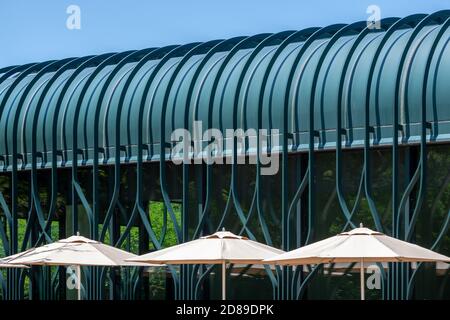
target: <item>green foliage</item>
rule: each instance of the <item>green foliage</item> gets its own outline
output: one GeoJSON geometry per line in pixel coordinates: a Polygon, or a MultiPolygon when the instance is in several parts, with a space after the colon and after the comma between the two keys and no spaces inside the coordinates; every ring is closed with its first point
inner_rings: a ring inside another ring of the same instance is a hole
{"type": "MultiPolygon", "coordinates": [[[[172,246],[177,244],[177,237],[174,225],[174,223],[171,218],[165,207],[164,203],[162,202],[151,201],[149,205],[150,219],[151,225],[158,239],[162,240],[162,247],[167,247],[172,246]]],[[[181,226],[181,204],[175,203],[171,203],[176,219],[175,223],[181,226]]]]}

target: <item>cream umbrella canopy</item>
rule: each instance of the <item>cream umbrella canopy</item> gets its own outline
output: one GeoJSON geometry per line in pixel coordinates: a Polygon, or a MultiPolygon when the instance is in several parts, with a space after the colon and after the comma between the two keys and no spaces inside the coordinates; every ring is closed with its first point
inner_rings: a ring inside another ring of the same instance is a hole
{"type": "Polygon", "coordinates": [[[360,228],[356,228],[348,232],[344,232],[337,235],[280,255],[270,258],[264,260],[263,263],[287,265],[295,265],[337,263],[347,263],[358,262],[360,266],[361,296],[361,300],[364,300],[364,263],[389,262],[450,262],[450,258],[419,246],[390,237],[382,233],[365,228],[361,224],[360,228]]]}
{"type": "Polygon", "coordinates": [[[128,252],[82,236],[76,235],[39,247],[30,249],[25,251],[2,259],[3,264],[12,266],[21,265],[56,266],[70,266],[75,265],[78,279],[78,299],[81,300],[81,266],[148,266],[150,264],[126,261],[126,259],[138,256],[128,252]]]}
{"type": "Polygon", "coordinates": [[[245,237],[236,235],[225,230],[188,242],[160,250],[134,258],[126,259],[130,261],[160,264],[222,264],[222,299],[225,300],[226,296],[226,263],[252,264],[259,263],[264,259],[283,253],[283,251],[261,243],[250,240],[245,237]]]}
{"type": "MultiPolygon", "coordinates": [[[[348,273],[360,272],[360,263],[354,263],[342,263],[324,264],[323,269],[329,274],[334,275],[348,273]]],[[[379,270],[383,269],[386,270],[390,268],[388,262],[383,262],[374,264],[373,262],[364,262],[364,269],[372,269],[379,270]]],[[[445,275],[450,268],[450,264],[442,262],[436,262],[435,269],[437,275],[445,275]]],[[[419,266],[418,262],[411,262],[410,266],[412,270],[416,270],[419,266]]],[[[303,265],[303,271],[307,273],[313,271],[308,265],[303,265]]]]}
{"type": "Polygon", "coordinates": [[[25,268],[25,269],[29,268],[28,266],[24,265],[14,265],[6,263],[4,263],[1,259],[0,262],[0,268],[25,268]]]}

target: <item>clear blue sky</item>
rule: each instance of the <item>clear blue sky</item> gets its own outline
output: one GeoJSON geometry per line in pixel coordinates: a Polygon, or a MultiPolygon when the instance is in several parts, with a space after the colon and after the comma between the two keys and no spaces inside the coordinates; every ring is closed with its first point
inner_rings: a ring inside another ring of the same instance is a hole
{"type": "Polygon", "coordinates": [[[17,64],[67,57],[143,48],[231,37],[241,35],[250,35],[263,32],[276,32],[284,30],[295,30],[313,26],[323,26],[338,22],[353,22],[367,19],[368,15],[366,11],[368,5],[375,4],[381,8],[381,18],[393,16],[401,17],[415,13],[429,13],[444,9],[450,9],[450,0],[306,0],[163,0],[32,0],[0,0],[0,67],[17,64]],[[81,8],[81,30],[66,29],[67,7],[72,4],[77,5],[81,8]]]}

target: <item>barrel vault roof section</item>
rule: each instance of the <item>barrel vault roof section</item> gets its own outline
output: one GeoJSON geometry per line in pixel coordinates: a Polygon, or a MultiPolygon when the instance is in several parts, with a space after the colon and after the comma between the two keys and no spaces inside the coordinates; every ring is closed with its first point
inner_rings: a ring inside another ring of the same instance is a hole
{"type": "Polygon", "coordinates": [[[232,38],[205,42],[50,61],[0,69],[0,169],[8,171],[14,163],[14,154],[18,169],[28,169],[34,159],[38,167],[48,167],[55,161],[61,166],[69,166],[75,157],[82,165],[91,165],[96,151],[101,163],[115,162],[114,154],[120,153],[120,162],[135,161],[139,145],[147,162],[161,158],[161,145],[166,147],[175,128],[192,129],[194,121],[202,121],[203,128],[234,129],[276,129],[289,134],[289,148],[293,151],[307,150],[310,133],[317,135],[317,148],[336,148],[338,132],[343,136],[342,143],[349,147],[362,146],[366,130],[370,127],[372,144],[391,144],[394,124],[397,115],[402,144],[418,142],[422,126],[426,125],[430,140],[450,140],[450,45],[449,10],[428,15],[419,14],[403,18],[382,19],[381,29],[369,29],[365,22],[332,25],[327,27],[232,38]],[[421,116],[425,112],[426,121],[421,116]]]}

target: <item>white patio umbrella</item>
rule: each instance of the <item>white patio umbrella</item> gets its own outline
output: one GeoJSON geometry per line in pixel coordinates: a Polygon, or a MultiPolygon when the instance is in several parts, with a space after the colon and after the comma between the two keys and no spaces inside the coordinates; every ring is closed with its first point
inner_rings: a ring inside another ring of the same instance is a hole
{"type": "Polygon", "coordinates": [[[129,258],[137,257],[138,256],[128,252],[82,236],[77,235],[64,239],[39,247],[30,249],[25,251],[2,259],[1,262],[6,265],[12,266],[23,265],[56,266],[76,266],[78,282],[78,299],[81,300],[81,266],[149,266],[149,264],[126,261],[129,258]]]}
{"type": "Polygon", "coordinates": [[[158,264],[222,264],[222,299],[226,300],[226,264],[230,263],[251,264],[260,263],[262,260],[284,252],[284,251],[250,240],[245,237],[236,235],[232,233],[223,230],[207,236],[202,237],[198,239],[160,250],[134,258],[127,259],[127,261],[144,262],[158,264]]]}
{"type": "Polygon", "coordinates": [[[365,299],[364,284],[364,263],[389,262],[450,262],[450,258],[419,246],[390,237],[382,233],[365,228],[361,224],[360,228],[356,228],[348,232],[344,232],[337,235],[280,255],[264,260],[263,263],[272,263],[284,265],[297,265],[331,263],[345,263],[360,262],[361,301],[365,299]]]}

